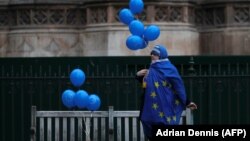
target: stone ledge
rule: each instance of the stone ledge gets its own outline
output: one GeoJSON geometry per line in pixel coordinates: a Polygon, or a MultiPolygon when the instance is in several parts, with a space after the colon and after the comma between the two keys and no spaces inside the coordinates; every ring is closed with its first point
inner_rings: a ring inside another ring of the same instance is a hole
{"type": "MultiPolygon", "coordinates": [[[[92,3],[96,3],[111,2],[128,3],[128,0],[0,0],[0,5],[12,5],[29,4],[59,4],[57,3],[64,4],[79,4],[92,3]]],[[[200,0],[144,0],[144,2],[190,2],[195,3],[200,0]]]]}
{"type": "MultiPolygon", "coordinates": [[[[95,3],[112,2],[124,3],[128,3],[128,0],[0,0],[0,5],[15,5],[32,4],[78,4],[95,3]]],[[[201,4],[205,4],[220,3],[238,2],[249,2],[249,0],[144,0],[145,3],[156,2],[185,2],[201,4]]]]}

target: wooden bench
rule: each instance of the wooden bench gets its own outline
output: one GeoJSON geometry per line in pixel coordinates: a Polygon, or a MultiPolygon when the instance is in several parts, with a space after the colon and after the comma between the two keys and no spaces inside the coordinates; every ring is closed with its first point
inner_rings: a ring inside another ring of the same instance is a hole
{"type": "MultiPolygon", "coordinates": [[[[138,119],[139,111],[114,111],[112,106],[109,106],[108,111],[93,111],[95,112],[87,111],[37,111],[36,106],[32,106],[31,111],[31,141],[87,141],[119,141],[123,140],[128,141],[145,141],[146,139],[143,132],[142,126],[138,119]]],[[[193,116],[189,108],[183,112],[180,124],[193,125],[193,116]]]]}

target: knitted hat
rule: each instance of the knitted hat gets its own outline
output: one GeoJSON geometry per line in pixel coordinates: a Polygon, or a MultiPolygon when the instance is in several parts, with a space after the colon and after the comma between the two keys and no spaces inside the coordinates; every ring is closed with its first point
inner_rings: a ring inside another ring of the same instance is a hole
{"type": "Polygon", "coordinates": [[[162,45],[158,45],[154,46],[153,50],[152,48],[151,54],[155,54],[153,55],[159,56],[159,59],[164,59],[168,57],[168,53],[167,52],[166,47],[165,47],[162,45]]]}

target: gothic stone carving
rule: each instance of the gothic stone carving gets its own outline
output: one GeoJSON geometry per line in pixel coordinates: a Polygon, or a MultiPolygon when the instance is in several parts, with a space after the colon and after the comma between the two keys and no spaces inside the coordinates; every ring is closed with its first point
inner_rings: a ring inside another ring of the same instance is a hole
{"type": "MultiPolygon", "coordinates": [[[[24,26],[35,25],[32,27],[39,26],[54,25],[55,29],[58,25],[62,26],[66,26],[70,25],[75,26],[84,26],[87,24],[111,23],[115,23],[119,22],[118,12],[125,6],[121,5],[109,5],[85,7],[81,6],[74,7],[70,6],[56,6],[58,7],[50,6],[21,6],[15,6],[8,8],[0,9],[0,27],[13,26],[24,26]],[[111,7],[111,11],[107,10],[111,7]]],[[[199,26],[212,26],[236,24],[240,25],[243,24],[250,24],[250,4],[234,4],[232,10],[232,14],[227,13],[226,9],[227,5],[223,4],[213,6],[209,6],[203,5],[202,6],[189,4],[189,5],[172,4],[166,3],[160,5],[156,3],[148,5],[146,3],[143,13],[135,16],[144,22],[179,22],[183,23],[187,22],[191,24],[195,24],[199,26]],[[228,20],[228,21],[224,20],[230,18],[234,19],[232,21],[228,20]],[[184,13],[185,9],[187,9],[187,13],[184,13]],[[233,22],[231,23],[225,23],[227,22],[233,22]],[[187,20],[182,20],[186,18],[187,20]]]]}

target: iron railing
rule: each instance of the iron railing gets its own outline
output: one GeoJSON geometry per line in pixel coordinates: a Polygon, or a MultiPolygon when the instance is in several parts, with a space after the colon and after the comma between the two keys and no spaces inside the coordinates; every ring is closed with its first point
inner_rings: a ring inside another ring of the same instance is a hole
{"type": "MultiPolygon", "coordinates": [[[[87,78],[85,84],[79,89],[83,89],[91,94],[94,93],[100,96],[101,102],[101,106],[100,110],[105,110],[106,106],[113,105],[115,110],[138,110],[140,106],[142,89],[140,85],[134,78],[136,71],[149,66],[150,61],[150,57],[84,57],[80,58],[0,58],[0,110],[1,114],[0,119],[0,140],[5,141],[14,141],[18,140],[23,141],[29,140],[30,130],[30,109],[31,105],[37,105],[39,110],[67,110],[63,105],[61,101],[61,95],[64,90],[69,89],[78,90],[71,85],[69,78],[69,74],[75,68],[80,68],[84,70],[87,78]]],[[[249,91],[249,85],[250,77],[249,68],[250,57],[248,56],[192,56],[183,56],[181,57],[170,57],[171,62],[176,65],[184,81],[188,97],[198,104],[198,109],[194,113],[194,124],[250,124],[249,104],[250,100],[249,91]]]]}

